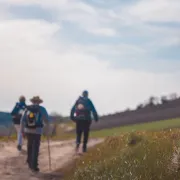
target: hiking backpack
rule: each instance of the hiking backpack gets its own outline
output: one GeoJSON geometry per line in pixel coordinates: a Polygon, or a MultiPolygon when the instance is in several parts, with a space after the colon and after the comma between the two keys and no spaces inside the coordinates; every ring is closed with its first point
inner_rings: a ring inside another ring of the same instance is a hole
{"type": "Polygon", "coordinates": [[[16,123],[20,124],[20,121],[22,116],[25,109],[25,105],[22,105],[18,103],[16,103],[16,105],[11,113],[12,117],[13,115],[13,119],[14,123],[16,123]]]}
{"type": "Polygon", "coordinates": [[[26,112],[26,128],[34,128],[43,127],[43,125],[41,121],[41,117],[40,108],[39,106],[28,106],[26,112]]]}
{"type": "Polygon", "coordinates": [[[82,97],[81,97],[77,100],[75,110],[76,118],[80,120],[80,119],[84,119],[82,120],[89,118],[90,112],[90,111],[88,107],[88,99],[86,99],[82,97]]]}

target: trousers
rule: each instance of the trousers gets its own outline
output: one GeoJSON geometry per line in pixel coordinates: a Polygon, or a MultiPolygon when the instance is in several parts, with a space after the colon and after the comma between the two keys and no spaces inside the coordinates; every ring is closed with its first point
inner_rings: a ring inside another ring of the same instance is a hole
{"type": "Polygon", "coordinates": [[[16,124],[14,125],[17,133],[17,141],[18,145],[21,145],[22,147],[22,133],[20,131],[20,125],[18,124],[16,124]]]}
{"type": "Polygon", "coordinates": [[[81,143],[82,134],[83,135],[84,135],[83,141],[83,145],[85,148],[88,142],[89,134],[90,129],[91,121],[85,120],[77,120],[76,123],[76,143],[78,147],[81,143]]]}
{"type": "Polygon", "coordinates": [[[34,169],[38,168],[38,159],[40,146],[41,136],[42,135],[38,134],[26,133],[27,141],[27,162],[29,166],[29,168],[34,169]]]}

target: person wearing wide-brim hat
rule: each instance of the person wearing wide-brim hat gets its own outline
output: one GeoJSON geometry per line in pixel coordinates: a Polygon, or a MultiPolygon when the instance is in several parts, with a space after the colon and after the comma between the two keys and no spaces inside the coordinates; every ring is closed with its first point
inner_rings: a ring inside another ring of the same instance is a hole
{"type": "Polygon", "coordinates": [[[43,103],[43,100],[38,96],[35,96],[29,100],[34,104],[39,104],[43,103]]]}
{"type": "Polygon", "coordinates": [[[39,96],[35,96],[30,99],[30,100],[32,103],[32,105],[28,106],[21,120],[21,131],[24,135],[25,132],[27,139],[27,162],[29,166],[30,169],[36,172],[39,171],[38,164],[39,149],[40,147],[41,136],[43,132],[43,126],[44,124],[49,125],[49,118],[46,109],[42,106],[39,105],[44,102],[43,101],[39,96]]]}
{"type": "Polygon", "coordinates": [[[26,100],[25,96],[21,95],[19,98],[19,102],[16,103],[11,113],[12,118],[14,126],[16,130],[17,134],[17,148],[20,152],[22,149],[22,141],[23,141],[22,137],[22,133],[20,131],[20,121],[23,113],[26,107],[26,100]]]}

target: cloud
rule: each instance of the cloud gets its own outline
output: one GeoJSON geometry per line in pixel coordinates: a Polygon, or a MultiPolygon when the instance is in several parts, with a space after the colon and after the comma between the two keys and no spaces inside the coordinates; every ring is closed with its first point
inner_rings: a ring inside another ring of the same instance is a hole
{"type": "Polygon", "coordinates": [[[40,94],[44,100],[46,105],[49,110],[56,110],[65,114],[68,114],[71,106],[83,89],[88,89],[92,98],[93,99],[98,110],[101,114],[118,110],[130,105],[134,106],[138,102],[149,96],[149,93],[160,95],[162,93],[169,93],[180,87],[180,85],[177,80],[180,74],[161,74],[145,73],[127,69],[121,70],[115,70],[111,68],[109,62],[100,60],[94,55],[87,54],[83,49],[75,50],[72,49],[70,44],[65,51],[63,42],[59,41],[57,42],[55,36],[54,38],[55,33],[61,29],[57,24],[53,24],[41,21],[21,21],[11,20],[0,24],[0,39],[1,43],[0,48],[3,53],[0,54],[1,64],[4,64],[0,67],[1,77],[4,77],[1,83],[2,86],[0,95],[2,100],[0,106],[2,108],[4,107],[9,108],[20,94],[24,94],[29,97],[33,96],[35,94],[40,94]],[[166,81],[163,80],[165,77],[166,81]]]}
{"type": "Polygon", "coordinates": [[[102,36],[115,36],[116,35],[116,31],[110,28],[98,28],[94,29],[87,29],[87,31],[92,33],[95,34],[102,36]]]}
{"type": "MultiPolygon", "coordinates": [[[[32,7],[35,5],[46,10],[49,13],[59,22],[65,21],[73,23],[78,27],[92,34],[107,37],[126,36],[139,36],[139,38],[147,37],[148,36],[152,37],[156,36],[159,40],[160,43],[163,38],[174,39],[179,36],[179,32],[177,28],[161,27],[153,25],[154,26],[145,23],[150,22],[160,22],[162,16],[164,20],[169,22],[172,18],[175,22],[179,17],[179,2],[176,0],[168,1],[170,0],[160,0],[154,1],[146,0],[144,1],[140,0],[135,3],[119,3],[115,2],[109,3],[110,8],[104,8],[100,6],[93,6],[93,4],[90,4],[85,1],[79,0],[72,1],[70,0],[64,0],[60,1],[56,0],[51,1],[45,0],[34,1],[26,0],[28,1],[18,0],[15,1],[11,0],[2,0],[2,2],[11,4],[11,6],[21,6],[19,7],[27,6],[32,7]]],[[[108,2],[102,1],[100,5],[105,4],[108,2]]]]}
{"type": "Polygon", "coordinates": [[[126,9],[131,16],[134,16],[134,19],[136,19],[140,20],[144,22],[166,22],[180,22],[180,1],[178,0],[140,0],[134,5],[133,5],[126,9]]]}
{"type": "Polygon", "coordinates": [[[2,0],[2,2],[10,3],[11,5],[16,6],[30,6],[37,5],[42,8],[46,9],[48,11],[53,14],[57,14],[57,19],[60,21],[68,21],[74,23],[75,23],[80,27],[88,32],[96,35],[107,36],[112,36],[116,35],[116,30],[113,28],[108,27],[109,23],[105,21],[107,21],[109,17],[107,13],[105,11],[92,6],[80,0],[75,1],[67,0],[58,1],[56,0],[50,1],[52,2],[45,0],[36,1],[32,1],[26,0],[28,1],[16,0],[17,1],[8,0],[6,1],[2,0]]]}
{"type": "MultiPolygon", "coordinates": [[[[166,49],[169,46],[167,38],[171,40],[171,45],[180,44],[177,39],[179,32],[177,28],[160,27],[146,23],[154,19],[146,15],[144,11],[142,13],[144,19],[140,19],[136,9],[144,6],[139,4],[143,1],[130,5],[127,2],[126,6],[120,5],[107,9],[91,5],[79,0],[75,1],[65,0],[60,1],[56,0],[49,1],[45,0],[41,1],[29,0],[1,0],[2,15],[0,19],[0,70],[1,76],[0,105],[0,109],[5,110],[10,110],[19,95],[24,94],[29,98],[35,95],[40,95],[44,100],[44,104],[50,112],[55,110],[64,114],[68,115],[71,107],[76,99],[84,89],[89,89],[91,97],[100,114],[104,114],[125,109],[127,107],[135,107],[138,103],[143,101],[151,95],[159,95],[175,92],[180,88],[178,67],[180,67],[179,62],[157,59],[152,57],[153,53],[167,43],[166,49]],[[52,21],[36,19],[25,19],[23,15],[17,17],[13,13],[9,11],[7,4],[11,6],[11,8],[19,6],[20,8],[38,6],[57,17],[52,21]],[[72,30],[64,26],[63,21],[74,24],[72,30]],[[66,31],[75,33],[73,35],[77,37],[78,41],[72,40],[70,34],[65,34],[66,31]],[[86,43],[83,43],[82,38],[85,37],[90,40],[86,43]],[[123,11],[133,8],[132,13],[123,11]],[[86,32],[83,37],[80,29],[86,32]],[[164,38],[164,41],[160,41],[164,38]]],[[[151,2],[146,0],[146,3],[151,2]]],[[[166,0],[169,4],[171,2],[166,0]]]]}
{"type": "Polygon", "coordinates": [[[128,54],[130,55],[135,54],[137,55],[138,53],[142,55],[144,53],[146,53],[146,49],[144,49],[144,48],[140,46],[140,47],[134,45],[121,43],[115,44],[110,44],[112,43],[106,44],[98,44],[98,43],[94,45],[88,45],[82,48],[88,52],[94,53],[98,54],[99,52],[102,56],[104,54],[116,55],[120,56],[121,55],[128,55],[128,54]]]}

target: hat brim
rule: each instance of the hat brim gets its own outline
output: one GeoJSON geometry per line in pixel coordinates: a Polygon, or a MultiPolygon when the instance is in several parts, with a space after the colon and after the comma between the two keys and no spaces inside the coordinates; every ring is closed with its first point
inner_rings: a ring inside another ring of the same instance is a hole
{"type": "Polygon", "coordinates": [[[39,103],[39,104],[43,103],[43,100],[39,99],[33,99],[33,98],[29,100],[33,103],[39,103]]]}

